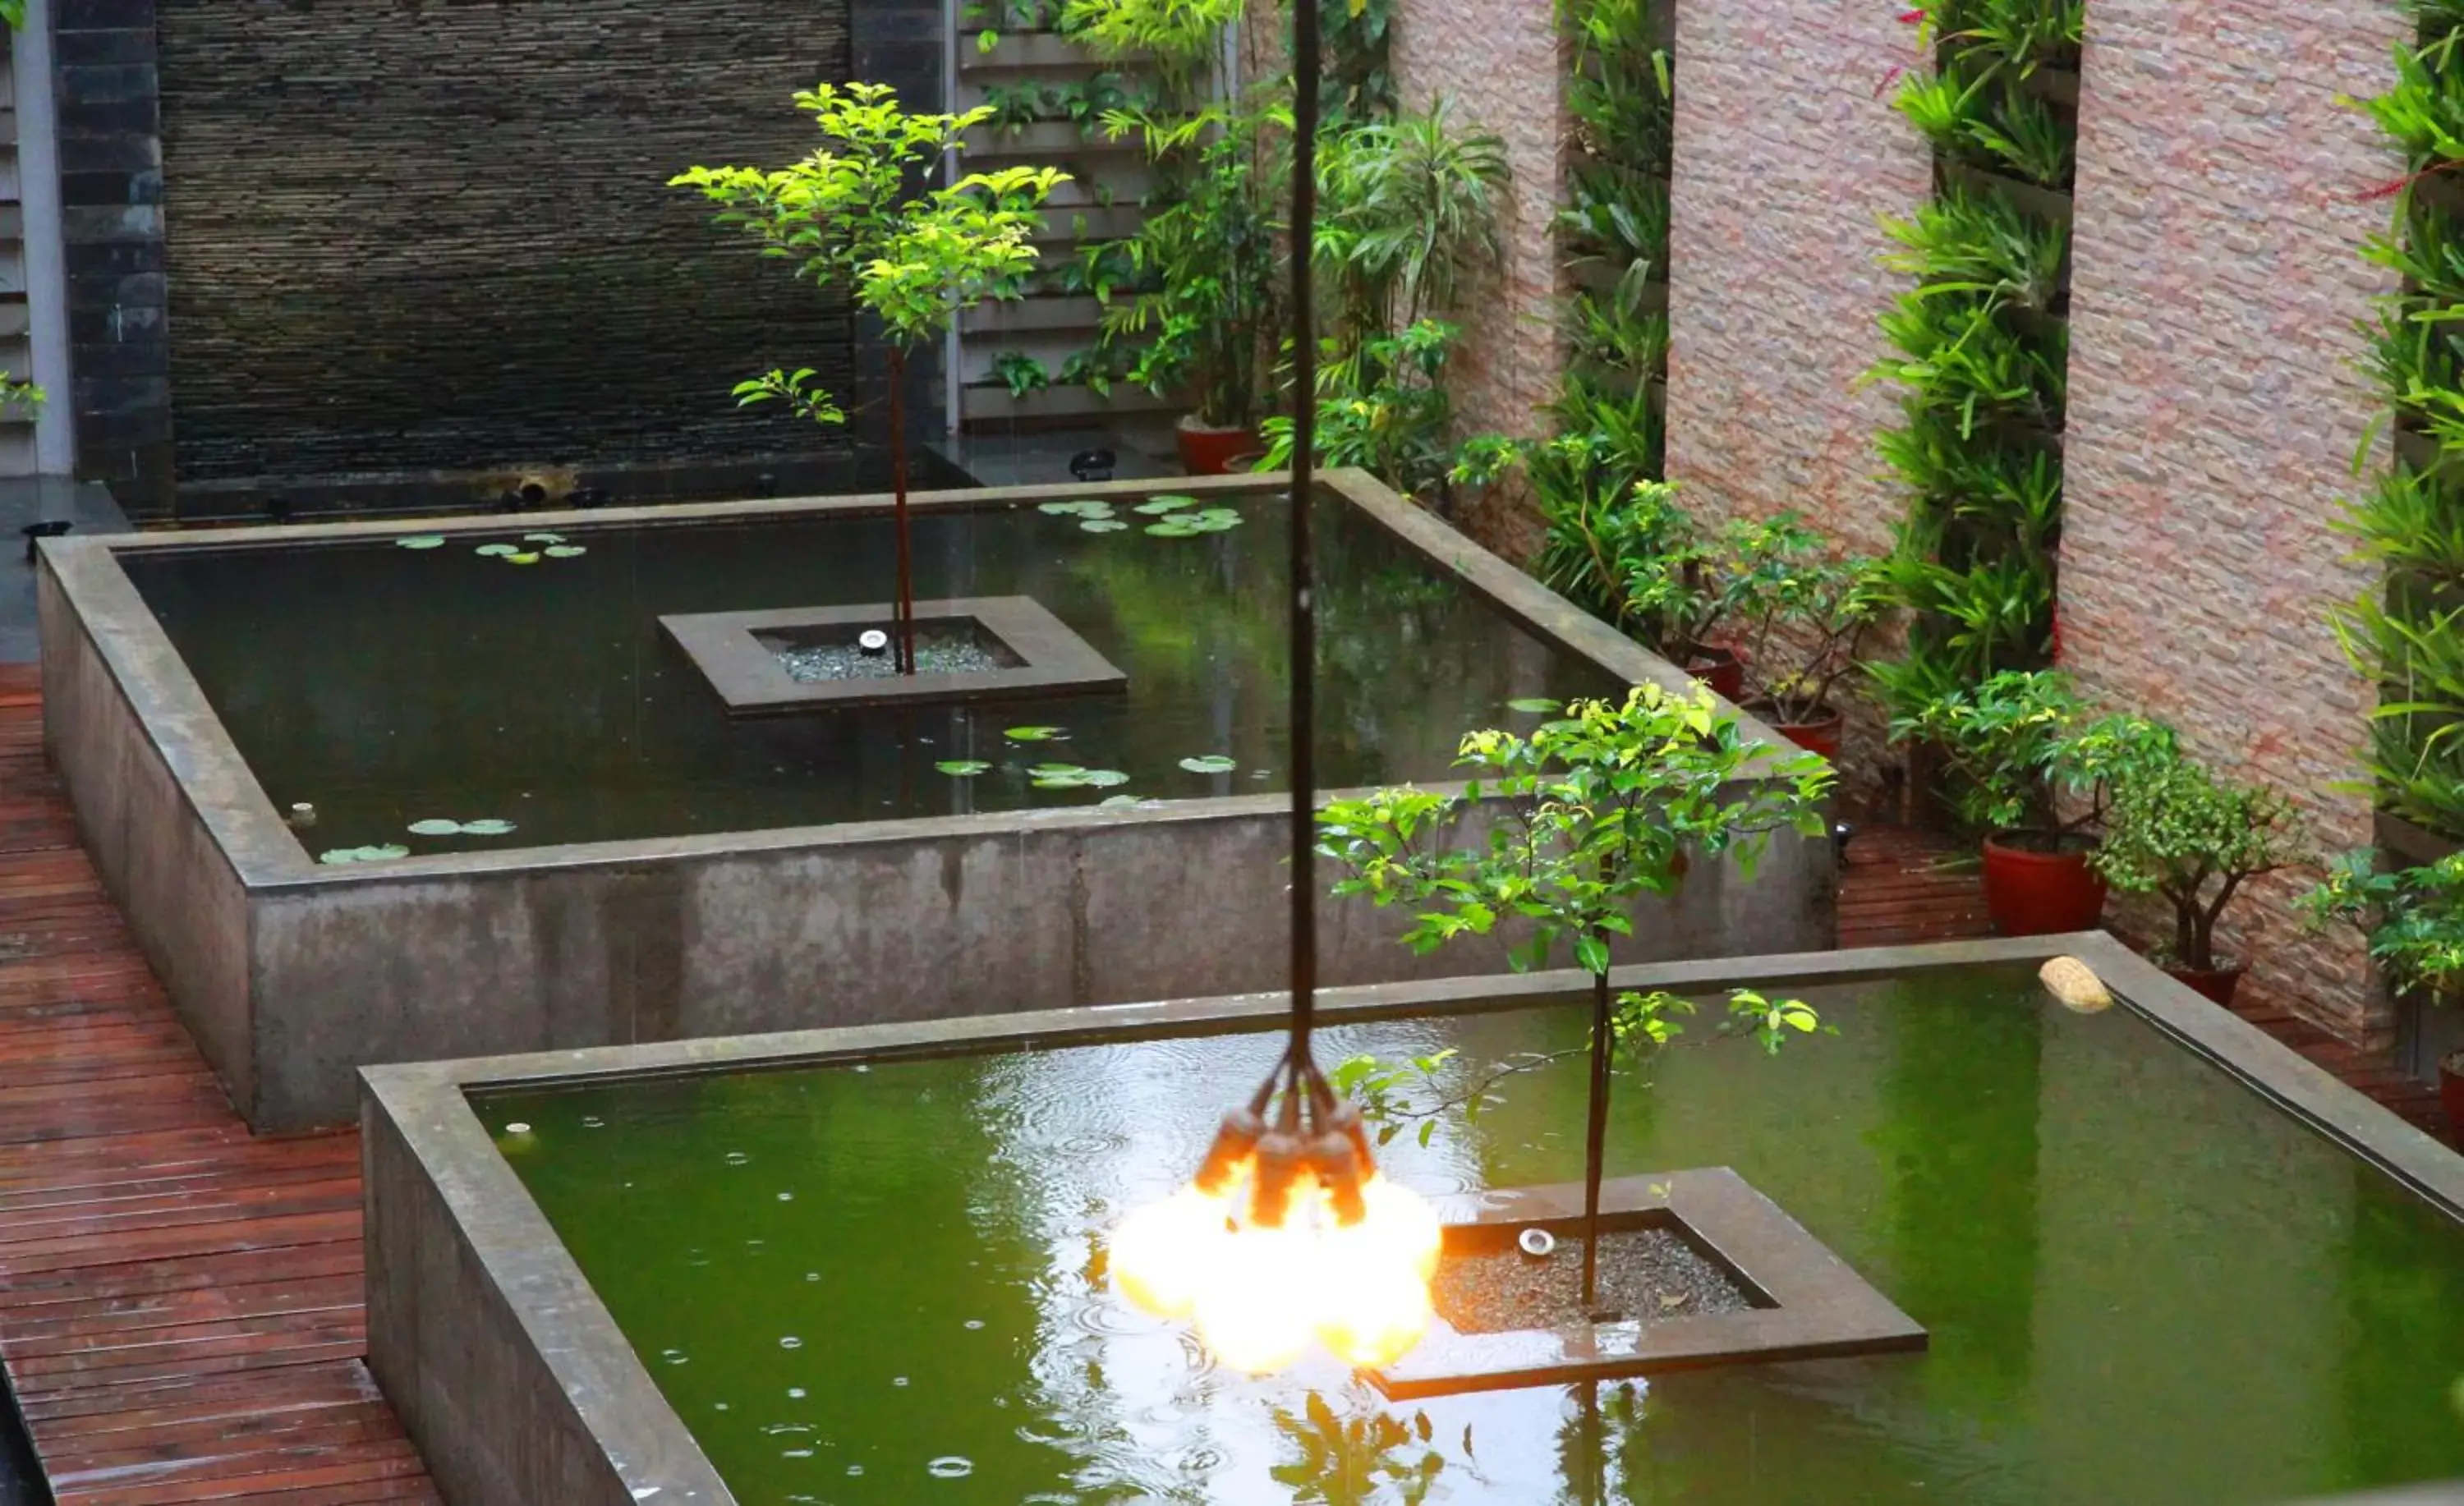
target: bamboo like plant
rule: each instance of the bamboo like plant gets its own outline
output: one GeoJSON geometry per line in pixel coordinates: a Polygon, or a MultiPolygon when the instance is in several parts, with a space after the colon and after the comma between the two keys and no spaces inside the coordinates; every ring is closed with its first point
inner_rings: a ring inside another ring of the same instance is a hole
{"type": "MultiPolygon", "coordinates": [[[[1040,207],[1067,175],[1049,167],[1014,166],[923,187],[968,129],[991,118],[987,106],[957,114],[910,114],[887,84],[857,82],[842,86],[825,83],[794,97],[825,139],[814,152],[781,168],[693,166],[670,184],[694,188],[719,207],[717,222],[754,236],[765,256],[789,261],[795,273],[824,289],[844,292],[880,319],[887,336],[887,391],[895,497],[897,665],[902,673],[915,673],[913,573],[908,513],[904,388],[907,355],[943,337],[957,313],[1014,288],[1039,256],[1029,238],[1041,226],[1040,207]]],[[[738,403],[783,402],[823,426],[844,423],[845,414],[809,370],[775,371],[737,386],[738,403]]]]}

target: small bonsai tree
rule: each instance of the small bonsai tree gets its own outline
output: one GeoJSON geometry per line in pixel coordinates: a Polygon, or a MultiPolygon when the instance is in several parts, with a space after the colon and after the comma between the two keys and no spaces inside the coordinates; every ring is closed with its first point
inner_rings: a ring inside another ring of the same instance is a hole
{"type": "MultiPolygon", "coordinates": [[[[1510,955],[1517,969],[1540,968],[1562,941],[1593,981],[1583,1302],[1595,1302],[1598,1196],[1613,1051],[1619,1026],[1639,1045],[1663,1045],[1679,1029],[1669,1017],[1685,1006],[1664,994],[1612,999],[1612,943],[1633,931],[1632,910],[1643,898],[1674,893],[1691,855],[1735,854],[1749,872],[1775,830],[1822,833],[1830,765],[1810,755],[1780,755],[1747,740],[1708,692],[1677,693],[1645,684],[1621,702],[1578,701],[1527,736],[1490,729],[1464,737],[1457,763],[1474,774],[1460,796],[1394,788],[1323,809],[1319,851],[1346,870],[1333,892],[1418,909],[1404,942],[1419,952],[1511,924],[1524,929],[1510,955]],[[1447,839],[1478,832],[1467,845],[1447,839]]],[[[1767,1043],[1776,1044],[1784,1029],[1815,1029],[1814,1012],[1793,1001],[1758,1005],[1767,1043]]],[[[1347,1076],[1357,1086],[1372,1073],[1355,1067],[1347,1076]]]]}
{"type": "Polygon", "coordinates": [[[2215,926],[2243,886],[2253,879],[2310,861],[2298,810],[2288,798],[2271,790],[2223,781],[2168,744],[2162,753],[2146,755],[2114,787],[2101,841],[2089,862],[2113,888],[2125,893],[2160,895],[2172,906],[2174,925],[2168,961],[2182,970],[2210,973],[2227,971],[2214,946],[2215,926]]]}
{"type": "MultiPolygon", "coordinates": [[[[784,168],[692,167],[670,183],[697,189],[721,207],[717,221],[754,235],[766,256],[785,259],[818,286],[844,290],[881,320],[888,337],[887,385],[893,469],[898,666],[909,675],[915,670],[905,443],[905,361],[908,352],[942,338],[957,312],[1011,292],[1039,255],[1028,238],[1041,225],[1040,206],[1067,176],[1056,169],[1019,166],[967,176],[939,187],[921,187],[970,128],[992,117],[988,106],[958,114],[908,114],[888,85],[858,82],[798,93],[794,104],[813,117],[825,145],[784,168]]],[[[823,426],[844,423],[844,414],[808,370],[778,370],[737,386],[739,403],[783,401],[823,426]]]]}

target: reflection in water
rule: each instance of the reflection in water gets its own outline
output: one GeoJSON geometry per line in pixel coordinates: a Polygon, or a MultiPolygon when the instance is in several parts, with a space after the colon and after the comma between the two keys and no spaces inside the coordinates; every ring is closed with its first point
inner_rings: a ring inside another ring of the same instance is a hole
{"type": "MultiPolygon", "coordinates": [[[[745,1501],[1267,1505],[1301,1500],[1780,1506],[1892,1503],[2241,1506],[2464,1472],[2464,1435],[2444,1396],[2464,1363],[2464,1232],[2120,1010],[2084,1017],[2052,1007],[2026,974],[1975,973],[1807,994],[1840,1037],[1772,1060],[1705,1051],[1668,1059],[1651,1095],[1626,1095],[1609,1133],[1611,1174],[1729,1164],[1935,1332],[1930,1354],[1683,1372],[1634,1386],[1529,1388],[1392,1407],[1323,1355],[1275,1378],[1248,1379],[1213,1365],[1179,1325],[1142,1318],[1108,1288],[1102,1252],[1124,1211],[1173,1188],[1202,1152],[1224,1101],[1258,1080],[1283,1041],[1273,1034],[497,1095],[481,1105],[513,1163],[695,1435],[745,1501]]],[[[1581,1063],[1517,1081],[1505,1105],[1388,1148],[1388,1174],[1429,1194],[1572,1179],[1581,1170],[1581,1063]]],[[[1579,1037],[1581,1008],[1338,1029],[1328,1051],[1492,1057],[1579,1037]]]]}

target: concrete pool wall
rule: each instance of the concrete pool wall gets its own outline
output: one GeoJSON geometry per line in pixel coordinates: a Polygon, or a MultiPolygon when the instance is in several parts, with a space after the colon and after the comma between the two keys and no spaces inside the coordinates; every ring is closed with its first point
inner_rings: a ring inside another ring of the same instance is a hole
{"type": "MultiPolygon", "coordinates": [[[[449,1500],[460,1506],[688,1501],[709,1506],[735,1500],[471,1105],[471,1090],[806,1067],[856,1061],[1123,1041],[1274,1027],[1286,1001],[1267,994],[583,1051],[372,1069],[362,1077],[370,1365],[449,1500]]],[[[1664,964],[1619,970],[1619,987],[1701,992],[1724,986],[1817,987],[2071,954],[2086,959],[2124,1009],[2453,1217],[2464,1217],[2464,1160],[2240,1018],[2211,1006],[2101,932],[2076,935],[1664,964]]],[[[1558,972],[1507,978],[1477,977],[1329,991],[1320,1005],[1329,1023],[1492,1011],[1579,995],[1580,974],[1558,972]]]]}
{"type": "MultiPolygon", "coordinates": [[[[279,1130],[343,1122],[353,1113],[353,1070],[368,1064],[1246,992],[1272,987],[1282,973],[1287,797],[1267,795],[949,817],[417,857],[385,863],[320,866],[286,826],[118,557],[146,551],[267,547],[266,530],[47,540],[39,578],[47,750],[68,789],[85,842],[193,1035],[253,1126],[279,1130]]],[[[1628,961],[1823,948],[1833,943],[1835,858],[1828,839],[1780,835],[1749,884],[1731,862],[1703,863],[1618,955],[1628,961]]],[[[1630,683],[1689,684],[1681,672],[1356,471],[1324,479],[1369,517],[1542,638],[1630,683]]],[[[1327,899],[1322,906],[1322,975],[1333,985],[1506,969],[1501,948],[1416,957],[1395,943],[1403,918],[1327,899]]],[[[879,496],[524,515],[524,526],[602,529],[886,510],[879,496]]],[[[1155,482],[921,494],[919,510],[1152,493],[1155,482]]],[[[281,548],[398,536],[399,523],[283,529],[281,548]]],[[[1274,476],[1173,481],[1188,492],[1260,491],[1274,476]]],[[[429,534],[500,532],[502,517],[422,521],[429,534]]],[[[1749,735],[1780,747],[1778,735],[1749,720],[1749,735]]]]}

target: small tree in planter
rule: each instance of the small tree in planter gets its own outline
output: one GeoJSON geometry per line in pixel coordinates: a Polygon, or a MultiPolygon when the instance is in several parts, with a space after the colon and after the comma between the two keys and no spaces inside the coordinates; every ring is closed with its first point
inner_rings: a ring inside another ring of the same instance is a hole
{"type": "Polygon", "coordinates": [[[2172,750],[2142,760],[2113,790],[2101,840],[2088,862],[2112,887],[2125,893],[2161,895],[2173,909],[2173,938],[2160,957],[2174,976],[2220,1004],[2229,1003],[2248,960],[2229,962],[2215,950],[2215,926],[2244,885],[2253,879],[2311,861],[2298,811],[2289,799],[2272,790],[2219,781],[2206,767],[2172,750]]]}
{"type": "MultiPolygon", "coordinates": [[[[1404,941],[1418,952],[1518,923],[1527,934],[1510,954],[1517,969],[1540,968],[1562,941],[1593,981],[1583,1302],[1595,1303],[1598,1194],[1613,1050],[1621,1021],[1630,1039],[1660,1045],[1676,1033],[1667,995],[1615,1000],[1610,979],[1612,943],[1634,929],[1630,911],[1643,898],[1673,894],[1692,854],[1735,853],[1749,873],[1776,829],[1821,834],[1832,771],[1812,755],[1773,756],[1764,745],[1749,743],[1708,692],[1681,695],[1646,684],[1621,703],[1579,701],[1526,737],[1494,729],[1467,735],[1457,762],[1474,776],[1456,797],[1395,788],[1322,810],[1320,852],[1347,870],[1333,892],[1419,907],[1404,941]],[[1485,828],[1476,845],[1447,845],[1467,824],[1485,828]]],[[[1797,1002],[1757,1003],[1763,1030],[1774,1043],[1783,1029],[1815,1029],[1814,1014],[1797,1002]]]]}
{"type": "Polygon", "coordinates": [[[2106,883],[2088,865],[2115,782],[2145,762],[2172,755],[2170,731],[2143,718],[2118,714],[2091,721],[2064,677],[2055,670],[1998,672],[1972,688],[1954,689],[1891,721],[1892,740],[1931,742],[1947,764],[1953,806],[1963,824],[1981,835],[1986,903],[1998,931],[2014,937],[2091,928],[2101,912],[2106,883]]]}
{"type": "MultiPolygon", "coordinates": [[[[920,187],[971,128],[993,116],[989,106],[956,115],[906,113],[890,85],[860,82],[799,92],[794,104],[812,116],[825,144],[784,168],[693,167],[671,180],[671,186],[692,186],[721,207],[717,220],[756,236],[765,256],[786,259],[819,286],[844,288],[882,321],[889,338],[887,380],[893,469],[898,665],[904,673],[915,672],[905,442],[905,365],[907,353],[941,338],[957,312],[1013,290],[1039,254],[1027,239],[1041,225],[1040,206],[1067,176],[1055,169],[1019,166],[970,175],[939,187],[920,187]]],[[[783,400],[816,424],[843,424],[844,414],[808,370],[775,371],[736,387],[739,404],[783,400]]]]}
{"type": "MultiPolygon", "coordinates": [[[[2303,897],[2303,906],[2314,926],[2339,920],[2352,925],[2364,934],[2370,958],[2394,992],[2431,1006],[2450,1004],[2464,996],[2464,851],[2450,854],[2433,863],[2391,872],[2379,871],[2376,853],[2366,849],[2346,854],[2330,865],[2325,880],[2303,897]]],[[[2457,1050],[2438,1061],[2442,1104],[2452,1124],[2464,1132],[2464,1050],[2457,1050]]]]}

